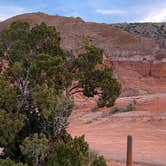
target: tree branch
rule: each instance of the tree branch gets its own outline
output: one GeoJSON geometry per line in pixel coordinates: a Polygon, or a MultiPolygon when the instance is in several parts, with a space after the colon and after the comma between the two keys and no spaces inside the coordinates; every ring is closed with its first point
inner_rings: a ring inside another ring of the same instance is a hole
{"type": "Polygon", "coordinates": [[[73,91],[74,89],[79,88],[79,85],[77,85],[73,87],[69,90],[69,93],[73,91]]]}
{"type": "Polygon", "coordinates": [[[77,93],[82,93],[84,91],[82,90],[78,90],[71,93],[71,95],[73,95],[77,93]]]}

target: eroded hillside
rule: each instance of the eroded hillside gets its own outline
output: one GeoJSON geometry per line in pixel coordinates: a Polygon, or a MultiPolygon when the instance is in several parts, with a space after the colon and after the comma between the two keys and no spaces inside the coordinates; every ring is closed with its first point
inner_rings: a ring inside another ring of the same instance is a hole
{"type": "Polygon", "coordinates": [[[86,36],[89,40],[91,42],[99,47],[103,48],[105,56],[103,65],[108,66],[113,66],[116,75],[122,83],[123,87],[123,96],[131,96],[140,94],[144,94],[162,92],[166,92],[166,49],[162,48],[155,40],[126,32],[107,24],[100,24],[88,22],[83,21],[81,18],[70,18],[59,16],[51,16],[41,13],[31,13],[17,16],[0,23],[0,30],[1,30],[9,26],[12,21],[19,20],[25,20],[31,23],[32,26],[45,21],[48,25],[55,26],[61,34],[62,38],[62,46],[67,49],[67,50],[76,54],[81,50],[82,44],[82,38],[86,36]]]}
{"type": "Polygon", "coordinates": [[[113,26],[128,32],[133,34],[140,35],[142,36],[151,38],[155,40],[159,43],[161,47],[166,48],[166,23],[120,23],[118,24],[112,24],[113,26]]]}
{"type": "MultiPolygon", "coordinates": [[[[145,30],[150,33],[142,36],[142,33],[133,32],[131,33],[125,31],[111,25],[86,22],[79,18],[70,18],[58,16],[51,16],[41,13],[32,13],[17,16],[0,23],[0,30],[1,30],[9,26],[12,21],[19,20],[25,20],[31,23],[32,26],[39,23],[44,22],[51,26],[55,26],[62,36],[62,46],[70,52],[77,54],[81,51],[82,45],[82,38],[86,36],[93,44],[104,49],[104,61],[102,67],[112,66],[114,68],[115,76],[119,79],[122,84],[123,88],[121,96],[116,103],[118,105],[124,105],[134,100],[138,102],[133,112],[118,114],[111,116],[107,113],[111,110],[105,108],[96,112],[91,112],[95,107],[95,99],[86,98],[79,94],[75,98],[75,109],[70,119],[70,124],[68,129],[73,136],[76,135],[85,134],[85,138],[89,143],[91,148],[101,153],[109,160],[113,159],[120,161],[124,165],[126,145],[126,138],[128,134],[134,135],[134,159],[135,163],[160,166],[165,164],[166,161],[164,155],[166,151],[165,130],[166,118],[165,110],[166,96],[166,50],[160,42],[156,38],[158,35],[156,32],[154,38],[150,28],[145,30]]],[[[115,162],[115,166],[120,165],[115,162]]],[[[147,27],[151,27],[150,23],[147,27]]],[[[141,24],[142,27],[145,24],[141,24]]]]}

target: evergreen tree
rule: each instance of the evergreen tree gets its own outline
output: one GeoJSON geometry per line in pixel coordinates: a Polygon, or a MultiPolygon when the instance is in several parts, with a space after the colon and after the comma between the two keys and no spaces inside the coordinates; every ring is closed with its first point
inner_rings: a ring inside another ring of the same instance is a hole
{"type": "Polygon", "coordinates": [[[37,166],[43,164],[54,150],[58,160],[63,163],[64,161],[72,164],[77,161],[78,165],[82,166],[85,164],[80,164],[88,161],[88,147],[86,143],[83,139],[71,139],[65,130],[68,124],[67,120],[71,113],[74,104],[71,96],[76,93],[81,92],[88,97],[99,95],[98,107],[112,106],[120,93],[120,85],[117,80],[113,76],[112,69],[96,70],[96,65],[102,63],[103,55],[103,50],[89,44],[86,45],[83,53],[76,57],[72,55],[60,47],[60,35],[55,28],[42,23],[31,28],[27,22],[15,21],[10,27],[0,32],[0,56],[1,60],[0,93],[0,146],[5,147],[5,156],[17,161],[27,162],[28,164],[37,166]],[[57,146],[62,148],[53,148],[56,142],[62,142],[57,146]],[[3,60],[6,60],[8,63],[4,70],[3,60]],[[67,154],[60,159],[62,153],[67,154]],[[74,152],[74,156],[67,156],[74,152]],[[69,157],[71,160],[65,160],[69,157]],[[72,162],[71,158],[75,158],[72,162]],[[75,156],[79,153],[78,157],[75,156]],[[84,148],[82,149],[82,144],[84,148]]]}
{"type": "Polygon", "coordinates": [[[15,163],[15,162],[8,158],[4,159],[0,159],[0,166],[29,166],[27,164],[23,164],[19,162],[20,163],[15,163]]]}

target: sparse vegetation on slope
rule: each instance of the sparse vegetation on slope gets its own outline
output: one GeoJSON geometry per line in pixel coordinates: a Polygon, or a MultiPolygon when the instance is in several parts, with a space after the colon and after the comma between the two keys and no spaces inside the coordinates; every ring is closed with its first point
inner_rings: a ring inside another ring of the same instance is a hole
{"type": "Polygon", "coordinates": [[[119,24],[121,23],[117,24],[111,24],[115,27],[123,30],[133,34],[140,35],[142,36],[151,38],[158,42],[162,48],[163,47],[166,48],[166,23],[128,23],[130,24],[126,23],[119,24]]]}
{"type": "Polygon", "coordinates": [[[136,106],[136,100],[133,100],[133,101],[129,103],[125,106],[120,106],[122,107],[118,106],[114,106],[112,107],[110,112],[111,114],[120,113],[129,112],[134,110],[136,106]]]}

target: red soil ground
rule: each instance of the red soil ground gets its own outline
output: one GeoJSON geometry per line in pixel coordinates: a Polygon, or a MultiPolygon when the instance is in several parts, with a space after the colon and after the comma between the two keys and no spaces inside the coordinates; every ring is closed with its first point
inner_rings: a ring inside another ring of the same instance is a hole
{"type": "Polygon", "coordinates": [[[76,105],[82,104],[81,106],[77,106],[75,110],[70,118],[70,124],[68,130],[73,136],[78,136],[84,134],[86,139],[90,145],[90,148],[102,155],[108,160],[108,166],[121,166],[125,165],[126,153],[126,143],[127,135],[132,135],[134,140],[133,149],[133,157],[135,165],[165,166],[166,166],[166,102],[166,94],[159,94],[147,95],[131,97],[118,98],[116,105],[125,105],[133,100],[137,100],[137,105],[135,110],[131,112],[121,113],[109,115],[109,110],[105,109],[95,112],[89,111],[94,105],[94,101],[77,96],[77,100],[76,105]]]}

